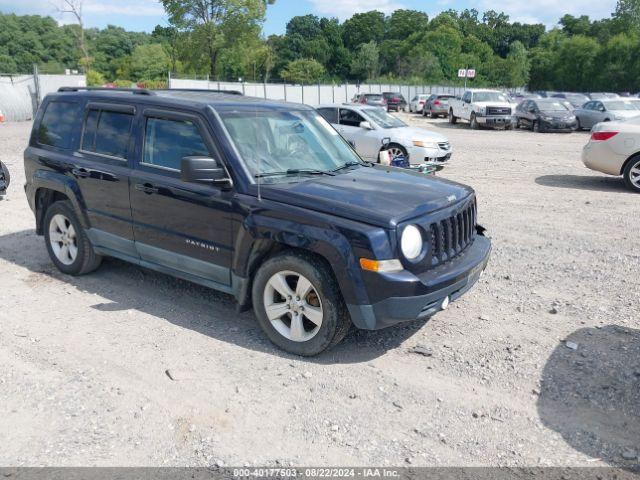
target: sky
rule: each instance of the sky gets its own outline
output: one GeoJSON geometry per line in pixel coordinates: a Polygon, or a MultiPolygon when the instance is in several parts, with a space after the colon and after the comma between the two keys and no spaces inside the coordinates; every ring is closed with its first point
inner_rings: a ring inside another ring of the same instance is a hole
{"type": "MultiPolygon", "coordinates": [[[[264,30],[265,35],[283,33],[289,19],[294,16],[312,13],[319,16],[336,17],[343,21],[354,13],[371,10],[378,10],[389,13],[398,8],[406,8],[425,11],[431,18],[443,10],[452,9],[461,10],[467,8],[475,8],[481,12],[491,9],[507,13],[513,21],[532,23],[543,23],[550,27],[554,26],[563,14],[588,15],[593,19],[608,18],[615,8],[617,0],[502,0],[498,1],[492,0],[276,0],[275,4],[268,7],[264,30]]],[[[141,31],[151,31],[157,24],[168,25],[161,3],[156,0],[85,0],[84,7],[85,26],[102,28],[109,24],[120,26],[128,30],[141,31]]],[[[63,0],[0,0],[0,12],[6,13],[50,15],[62,23],[71,23],[71,17],[57,14],[56,5],[61,5],[63,0]]]]}

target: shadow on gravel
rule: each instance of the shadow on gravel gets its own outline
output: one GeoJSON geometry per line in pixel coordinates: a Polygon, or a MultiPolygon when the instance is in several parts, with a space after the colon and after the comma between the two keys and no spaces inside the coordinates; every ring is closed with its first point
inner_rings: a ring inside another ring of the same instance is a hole
{"type": "Polygon", "coordinates": [[[544,425],[562,435],[565,441],[575,449],[594,458],[598,458],[610,464],[640,471],[638,456],[640,448],[640,330],[614,325],[599,328],[585,328],[573,332],[565,341],[578,345],[575,350],[567,346],[576,347],[568,343],[560,344],[554,351],[544,367],[538,404],[538,413],[544,425]]]}
{"type": "Polygon", "coordinates": [[[592,191],[613,192],[617,192],[633,194],[630,190],[626,188],[622,179],[617,177],[607,176],[592,176],[570,175],[546,175],[535,178],[535,182],[539,185],[551,187],[587,190],[592,191]]]}
{"type": "MultiPolygon", "coordinates": [[[[248,349],[271,354],[286,358],[301,358],[286,353],[271,344],[256,322],[252,312],[237,313],[235,300],[232,296],[112,258],[106,258],[101,267],[91,274],[79,277],[68,276],[58,271],[49,259],[44,243],[44,237],[37,237],[33,229],[0,236],[0,258],[25,268],[33,272],[28,282],[39,288],[56,288],[48,282],[53,278],[71,285],[81,291],[98,295],[107,300],[90,307],[103,312],[135,310],[166,320],[178,326],[248,349]]],[[[352,331],[342,343],[320,356],[305,360],[313,363],[332,364],[368,362],[398,347],[424,325],[426,321],[419,321],[376,332],[352,331]]]]}

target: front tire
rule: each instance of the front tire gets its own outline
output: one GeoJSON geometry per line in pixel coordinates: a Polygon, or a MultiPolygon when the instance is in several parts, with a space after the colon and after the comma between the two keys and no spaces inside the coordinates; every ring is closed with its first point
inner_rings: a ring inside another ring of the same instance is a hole
{"type": "Polygon", "coordinates": [[[475,113],[472,113],[470,119],[470,128],[473,130],[478,130],[479,128],[479,126],[475,113]]]}
{"type": "Polygon", "coordinates": [[[296,252],[290,252],[278,255],[266,261],[257,272],[253,285],[252,296],[253,304],[258,322],[269,338],[276,346],[292,354],[304,356],[315,356],[340,342],[347,333],[351,325],[350,318],[337,284],[328,266],[321,260],[313,256],[296,252]]]}
{"type": "Polygon", "coordinates": [[[626,166],[623,172],[624,181],[627,187],[631,190],[637,193],[640,193],[640,157],[634,157],[626,166]]]}
{"type": "Polygon", "coordinates": [[[448,119],[450,124],[455,125],[457,122],[457,117],[454,116],[452,108],[449,112],[449,114],[448,119]]]}
{"type": "Polygon", "coordinates": [[[76,215],[72,205],[69,201],[59,201],[52,204],[46,211],[44,222],[44,234],[48,252],[55,266],[63,273],[76,276],[87,274],[97,269],[102,261],[102,256],[96,254],[83,228],[76,215]]]}

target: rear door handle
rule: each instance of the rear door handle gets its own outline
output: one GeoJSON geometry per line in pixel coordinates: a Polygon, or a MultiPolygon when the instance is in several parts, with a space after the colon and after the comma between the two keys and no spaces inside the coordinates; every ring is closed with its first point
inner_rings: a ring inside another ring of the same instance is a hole
{"type": "Polygon", "coordinates": [[[148,184],[135,184],[134,188],[147,194],[158,193],[159,189],[150,184],[146,183],[148,184]]]}
{"type": "Polygon", "coordinates": [[[81,178],[87,178],[91,176],[90,172],[83,168],[73,168],[71,171],[74,176],[81,178]]]}

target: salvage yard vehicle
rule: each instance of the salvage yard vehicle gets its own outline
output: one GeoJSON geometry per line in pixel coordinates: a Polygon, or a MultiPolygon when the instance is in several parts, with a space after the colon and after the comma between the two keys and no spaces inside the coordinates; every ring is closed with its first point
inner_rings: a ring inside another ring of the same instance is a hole
{"type": "Polygon", "coordinates": [[[455,95],[445,94],[432,94],[427,100],[424,106],[423,113],[423,117],[428,115],[432,118],[437,118],[441,116],[447,117],[449,110],[449,104],[450,100],[455,98],[455,95]]]}
{"type": "Polygon", "coordinates": [[[387,111],[394,111],[398,112],[406,110],[407,106],[407,102],[402,94],[398,92],[383,92],[382,94],[385,100],[386,104],[387,111]]]}
{"type": "Polygon", "coordinates": [[[640,115],[640,111],[632,104],[621,99],[615,100],[596,100],[588,102],[580,108],[574,111],[578,122],[578,129],[589,129],[598,123],[629,119],[640,115]]]}
{"type": "Polygon", "coordinates": [[[388,137],[390,141],[388,149],[392,156],[403,156],[409,160],[410,164],[416,165],[428,162],[446,162],[451,158],[453,151],[449,141],[443,135],[420,128],[409,127],[406,123],[382,110],[370,107],[347,105],[322,105],[317,108],[319,113],[348,141],[352,144],[361,157],[370,161],[377,162],[383,139],[388,137]]]}
{"type": "Polygon", "coordinates": [[[449,101],[449,123],[456,124],[458,120],[464,120],[469,122],[472,129],[478,129],[482,126],[493,127],[501,127],[510,130],[513,126],[512,105],[507,98],[502,92],[495,90],[467,90],[459,101],[457,98],[449,101]]]}
{"type": "Polygon", "coordinates": [[[640,116],[623,122],[609,122],[596,124],[592,130],[590,140],[583,149],[582,156],[582,161],[589,169],[611,175],[622,176],[627,187],[633,191],[640,193],[640,116]]]}
{"type": "Polygon", "coordinates": [[[0,197],[6,194],[6,192],[10,184],[10,174],[8,168],[0,161],[0,197]]]}
{"type": "Polygon", "coordinates": [[[429,94],[416,94],[409,103],[409,113],[423,113],[423,109],[427,99],[429,98],[429,94]]]}
{"type": "Polygon", "coordinates": [[[547,98],[549,99],[531,100],[526,100],[520,103],[516,108],[515,115],[517,128],[528,128],[535,132],[542,132],[559,131],[570,132],[577,129],[577,121],[575,116],[567,106],[559,99],[547,98]]]}
{"type": "Polygon", "coordinates": [[[386,102],[384,98],[381,94],[376,94],[366,93],[358,96],[356,103],[366,105],[375,106],[381,108],[386,108],[386,102]]]}
{"type": "Polygon", "coordinates": [[[487,265],[492,244],[477,224],[476,193],[470,187],[402,169],[374,165],[362,161],[348,143],[313,108],[303,105],[203,91],[161,91],[67,87],[46,97],[39,108],[24,159],[27,198],[35,216],[37,235],[42,235],[53,264],[66,275],[82,275],[99,268],[103,256],[111,256],[234,295],[241,308],[253,308],[260,325],[272,343],[289,352],[310,357],[340,342],[351,326],[372,330],[429,317],[446,308],[474,285],[487,265]]]}

